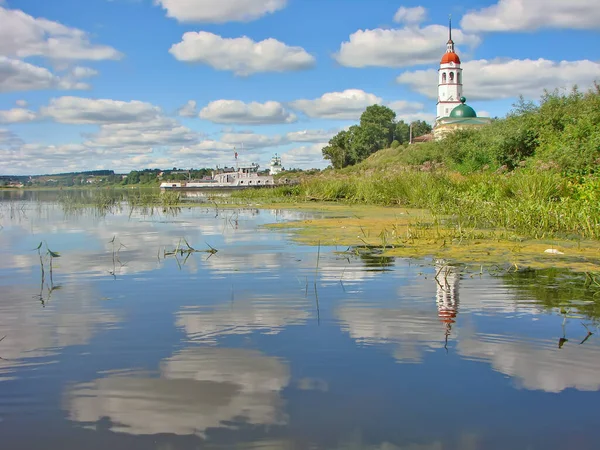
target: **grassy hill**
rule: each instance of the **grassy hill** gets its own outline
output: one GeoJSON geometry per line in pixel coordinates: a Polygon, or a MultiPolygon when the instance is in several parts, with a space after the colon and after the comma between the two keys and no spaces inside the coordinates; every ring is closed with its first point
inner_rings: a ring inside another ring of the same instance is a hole
{"type": "Polygon", "coordinates": [[[423,208],[444,216],[465,227],[510,230],[529,237],[567,236],[600,239],[600,86],[593,89],[583,93],[575,89],[567,94],[551,93],[545,95],[539,105],[521,101],[506,118],[493,121],[490,125],[479,130],[459,131],[440,141],[380,150],[358,164],[337,170],[328,169],[312,175],[299,177],[299,184],[265,191],[245,191],[237,194],[242,197],[270,199],[280,201],[332,201],[423,208]]]}

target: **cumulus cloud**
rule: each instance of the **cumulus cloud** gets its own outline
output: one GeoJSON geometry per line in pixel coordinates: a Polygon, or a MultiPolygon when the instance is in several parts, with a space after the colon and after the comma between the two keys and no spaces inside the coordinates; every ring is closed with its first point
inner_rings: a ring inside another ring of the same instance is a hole
{"type": "Polygon", "coordinates": [[[289,142],[297,142],[316,143],[327,142],[340,131],[338,130],[325,130],[320,129],[316,130],[304,130],[286,133],[285,139],[289,142]]]}
{"type": "Polygon", "coordinates": [[[306,168],[322,168],[326,167],[328,163],[323,159],[322,148],[327,145],[325,143],[321,144],[315,144],[307,146],[302,146],[289,150],[281,155],[282,161],[282,165],[285,167],[300,168],[308,169],[306,168]]]}
{"type": "Polygon", "coordinates": [[[427,12],[424,7],[420,6],[409,8],[402,6],[397,11],[394,16],[394,21],[398,23],[417,24],[423,22],[427,16],[427,12]]]}
{"type": "Polygon", "coordinates": [[[78,97],[66,96],[65,97],[55,98],[50,101],[49,105],[40,109],[42,115],[51,118],[60,123],[79,124],[127,123],[148,121],[157,117],[160,112],[159,108],[149,103],[138,101],[133,101],[127,102],[108,99],[94,99],[78,97]]]}
{"type": "Polygon", "coordinates": [[[22,108],[12,108],[14,109],[0,111],[0,123],[16,123],[29,122],[34,120],[38,117],[35,112],[22,108]]]}
{"type": "MultiPolygon", "coordinates": [[[[493,60],[475,60],[463,64],[465,85],[465,94],[469,100],[490,100],[516,97],[520,95],[530,98],[535,98],[542,94],[544,89],[569,88],[576,84],[582,87],[591,85],[594,80],[598,79],[600,72],[600,63],[587,60],[575,61],[562,61],[558,62],[541,59],[534,60],[528,59],[523,60],[513,59],[497,59],[493,60]]],[[[433,99],[437,98],[436,81],[438,76],[437,70],[429,69],[406,72],[402,73],[397,79],[397,83],[409,85],[412,89],[433,99]]]]}
{"type": "Polygon", "coordinates": [[[88,33],[78,29],[69,27],[56,22],[41,18],[35,18],[19,10],[12,10],[0,7],[0,55],[19,58],[38,57],[44,57],[56,60],[112,60],[121,58],[122,54],[110,46],[91,44],[88,33]]]}
{"type": "Polygon", "coordinates": [[[24,100],[20,99],[15,102],[16,105],[23,108],[27,106],[28,104],[26,100],[24,100]]]}
{"type": "Polygon", "coordinates": [[[224,143],[233,145],[239,147],[243,144],[244,148],[249,149],[272,147],[280,145],[285,142],[284,138],[278,135],[270,136],[248,132],[244,133],[226,133],[221,136],[221,141],[224,143]]]}
{"type": "Polygon", "coordinates": [[[342,92],[333,92],[324,94],[320,97],[315,99],[302,99],[291,102],[291,107],[301,111],[310,117],[319,118],[350,120],[355,120],[360,117],[361,113],[369,106],[382,103],[382,99],[376,95],[357,89],[349,89],[342,92]]]}
{"type": "Polygon", "coordinates": [[[471,32],[533,31],[542,28],[587,29],[600,29],[600,6],[597,1],[583,0],[572,0],[568,2],[561,0],[499,0],[496,4],[477,10],[471,11],[464,15],[461,21],[461,27],[465,30],[471,32]]]}
{"type": "Polygon", "coordinates": [[[38,90],[49,89],[72,90],[79,90],[90,89],[87,83],[81,82],[79,78],[84,74],[80,71],[72,72],[64,76],[55,74],[43,67],[38,66],[16,59],[0,56],[0,92],[8,92],[38,90]]]}
{"type": "Polygon", "coordinates": [[[229,0],[225,1],[221,0],[155,0],[155,3],[163,7],[166,11],[168,17],[174,18],[180,22],[211,23],[223,23],[232,21],[247,22],[257,19],[265,15],[273,13],[284,8],[287,4],[287,0],[229,0]]]}
{"type": "Polygon", "coordinates": [[[198,114],[197,109],[197,105],[196,101],[190,99],[187,103],[178,109],[178,115],[184,117],[194,117],[198,114]]]}
{"type": "Polygon", "coordinates": [[[98,133],[94,135],[92,139],[85,144],[94,149],[100,147],[118,149],[126,148],[131,152],[133,148],[144,149],[159,147],[168,147],[182,145],[189,145],[197,142],[199,135],[186,127],[182,126],[174,119],[162,117],[157,117],[150,121],[144,122],[104,124],[98,133]]]}
{"type": "MultiPolygon", "coordinates": [[[[337,62],[344,66],[360,68],[369,66],[388,67],[403,67],[438,62],[445,51],[445,47],[448,37],[448,28],[440,25],[431,25],[424,27],[410,27],[399,29],[387,29],[359,30],[349,36],[349,41],[343,42],[338,52],[334,56],[337,62]]],[[[453,31],[453,38],[457,44],[475,47],[480,43],[480,39],[477,35],[466,34],[457,29],[453,31]]]]}
{"type": "Polygon", "coordinates": [[[209,32],[201,31],[199,32],[188,32],[184,34],[181,42],[173,45],[169,51],[177,60],[186,62],[206,64],[218,70],[231,71],[240,76],[245,76],[261,72],[274,72],[295,71],[308,69],[314,66],[316,60],[301,47],[292,47],[272,38],[257,42],[247,37],[233,38],[225,38],[209,32]]]}
{"type": "Polygon", "coordinates": [[[273,101],[262,103],[255,102],[247,103],[237,100],[218,100],[210,103],[200,111],[200,118],[216,123],[225,124],[275,124],[292,123],[296,121],[297,117],[292,113],[286,110],[281,103],[273,101]]]}

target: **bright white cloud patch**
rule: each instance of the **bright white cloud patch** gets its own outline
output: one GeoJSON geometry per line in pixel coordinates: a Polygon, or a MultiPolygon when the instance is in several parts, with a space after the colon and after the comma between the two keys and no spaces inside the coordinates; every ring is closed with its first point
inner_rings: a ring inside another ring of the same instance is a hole
{"type": "Polygon", "coordinates": [[[350,120],[357,120],[368,106],[382,103],[382,99],[376,95],[357,89],[349,89],[342,92],[333,92],[324,94],[320,97],[312,100],[306,99],[302,99],[291,102],[291,107],[301,111],[310,117],[320,118],[350,120]]]}
{"type": "Polygon", "coordinates": [[[211,23],[223,23],[232,21],[245,22],[251,21],[284,8],[287,4],[287,0],[155,0],[155,3],[162,6],[166,11],[168,17],[174,18],[180,22],[211,23]]]}
{"type": "Polygon", "coordinates": [[[194,117],[198,114],[197,109],[197,105],[196,101],[190,99],[187,103],[178,110],[178,115],[184,117],[194,117]]]}
{"type": "Polygon", "coordinates": [[[92,44],[87,33],[79,29],[68,27],[57,22],[41,18],[35,18],[19,10],[12,10],[0,7],[0,55],[11,57],[24,58],[38,56],[58,60],[104,60],[121,58],[122,54],[110,46],[92,44]]]}
{"type": "Polygon", "coordinates": [[[34,120],[38,117],[35,112],[22,108],[16,108],[9,110],[4,110],[0,111],[0,123],[14,123],[29,122],[34,120]]]}
{"type": "Polygon", "coordinates": [[[432,122],[436,119],[434,114],[425,112],[423,103],[400,100],[386,103],[386,105],[396,113],[396,120],[402,120],[408,123],[419,120],[427,122],[432,122]]]}
{"type": "Polygon", "coordinates": [[[4,56],[0,56],[0,92],[4,92],[27,91],[49,89],[72,90],[80,90],[89,89],[89,85],[83,82],[73,73],[62,76],[53,73],[49,70],[17,59],[8,58],[4,56]]]}
{"type": "Polygon", "coordinates": [[[118,151],[125,150],[129,153],[143,153],[155,148],[194,144],[198,141],[199,135],[170,118],[157,117],[149,121],[107,124],[103,125],[98,133],[85,143],[89,148],[101,148],[118,151]]]}
{"type": "MultiPolygon", "coordinates": [[[[600,63],[587,60],[577,61],[566,61],[556,62],[543,59],[533,60],[511,60],[497,59],[492,61],[484,60],[469,61],[463,64],[465,88],[465,94],[468,100],[490,100],[512,98],[522,95],[529,98],[535,98],[541,95],[544,89],[552,90],[556,88],[565,88],[570,89],[575,83],[583,88],[589,86],[600,76],[600,63]]],[[[409,85],[412,89],[433,99],[437,98],[436,84],[438,75],[436,70],[430,69],[405,72],[397,78],[397,83],[409,85]]]]}
{"type": "Polygon", "coordinates": [[[471,32],[519,31],[531,31],[543,28],[583,29],[600,29],[600,3],[596,0],[499,0],[496,4],[479,10],[469,12],[462,17],[461,26],[464,30],[471,32]]]}
{"type": "Polygon", "coordinates": [[[23,108],[27,106],[28,104],[26,100],[24,100],[20,99],[15,102],[16,105],[23,108]]]}
{"type": "Polygon", "coordinates": [[[280,135],[270,136],[247,132],[249,133],[226,133],[221,136],[221,141],[224,143],[236,146],[238,148],[242,146],[247,149],[264,148],[281,145],[285,141],[280,135]]]}
{"type": "Polygon", "coordinates": [[[255,102],[247,103],[237,100],[218,100],[210,103],[202,109],[199,116],[203,119],[216,123],[227,124],[273,124],[292,123],[296,121],[297,117],[292,113],[286,110],[281,103],[273,101],[262,103],[255,102]]]}
{"type": "Polygon", "coordinates": [[[289,142],[298,142],[315,143],[328,142],[331,138],[337,134],[339,130],[300,130],[302,131],[290,132],[286,134],[285,139],[289,142]]]}
{"type": "Polygon", "coordinates": [[[304,70],[313,67],[316,60],[301,47],[291,47],[275,39],[271,38],[258,42],[246,37],[228,39],[209,32],[199,31],[201,32],[188,32],[184,34],[181,42],[173,45],[169,51],[175,58],[181,61],[206,64],[218,70],[231,71],[240,76],[245,76],[261,72],[276,72],[304,70]]]}
{"type": "MultiPolygon", "coordinates": [[[[339,51],[333,57],[343,66],[360,68],[369,66],[386,67],[405,67],[438,62],[445,51],[445,45],[448,39],[448,28],[440,25],[431,25],[424,27],[410,27],[399,29],[390,29],[358,30],[350,36],[348,41],[342,43],[339,51]]],[[[453,30],[453,39],[458,45],[477,46],[480,42],[480,38],[474,35],[465,34],[460,30],[453,30]]]]}
{"type": "Polygon", "coordinates": [[[160,109],[148,103],[139,101],[132,101],[128,102],[106,99],[93,99],[68,96],[52,99],[48,106],[41,108],[40,112],[44,116],[49,117],[60,123],[79,124],[101,124],[120,123],[143,122],[151,120],[155,118],[159,115],[160,109]]]}
{"type": "Polygon", "coordinates": [[[402,6],[397,11],[394,17],[394,21],[398,23],[417,24],[423,22],[427,16],[427,12],[424,7],[420,6],[409,8],[402,6]]]}
{"type": "Polygon", "coordinates": [[[323,168],[327,166],[327,162],[323,159],[322,148],[327,144],[314,144],[309,146],[303,146],[295,148],[286,152],[281,155],[282,161],[282,165],[287,168],[301,168],[305,169],[312,168],[323,168]]]}

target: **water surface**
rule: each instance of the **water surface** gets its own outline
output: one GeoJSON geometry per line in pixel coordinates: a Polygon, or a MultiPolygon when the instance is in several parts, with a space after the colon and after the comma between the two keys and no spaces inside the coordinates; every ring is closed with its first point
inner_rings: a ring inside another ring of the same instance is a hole
{"type": "Polygon", "coordinates": [[[564,272],[479,273],[479,268],[446,266],[440,261],[394,259],[353,249],[297,246],[286,232],[262,229],[263,224],[320,214],[276,210],[195,208],[130,210],[126,205],[106,211],[63,208],[54,193],[0,193],[0,339],[0,412],[2,449],[60,448],[65,449],[386,449],[596,449],[600,376],[599,307],[583,278],[564,272]],[[218,253],[171,251],[187,247],[183,238],[197,250],[217,249],[218,253]],[[52,274],[47,248],[61,256],[52,258],[52,274]]]}

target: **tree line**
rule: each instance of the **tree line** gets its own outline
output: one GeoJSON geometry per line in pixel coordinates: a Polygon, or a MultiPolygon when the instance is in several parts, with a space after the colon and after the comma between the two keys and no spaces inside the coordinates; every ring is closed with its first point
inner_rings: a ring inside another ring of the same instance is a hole
{"type": "MultiPolygon", "coordinates": [[[[396,121],[396,113],[388,107],[381,105],[373,105],[366,108],[360,118],[360,124],[351,126],[348,130],[341,131],[330,140],[327,146],[322,149],[324,159],[329,160],[335,169],[341,168],[359,163],[374,153],[382,149],[402,145],[409,142],[411,125],[402,120],[396,121]]],[[[433,129],[426,121],[419,121],[412,122],[413,138],[430,133],[433,129]]]]}

